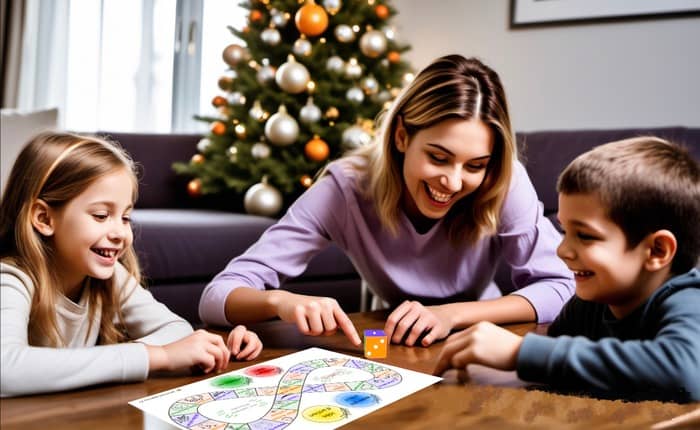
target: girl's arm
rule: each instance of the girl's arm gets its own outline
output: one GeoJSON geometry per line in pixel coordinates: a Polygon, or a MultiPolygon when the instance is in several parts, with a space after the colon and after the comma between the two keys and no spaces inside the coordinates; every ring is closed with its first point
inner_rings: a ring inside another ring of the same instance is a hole
{"type": "Polygon", "coordinates": [[[132,343],[102,346],[89,346],[77,348],[60,348],[29,346],[28,341],[28,329],[31,298],[30,289],[18,278],[3,271],[0,289],[0,315],[1,353],[0,392],[1,397],[61,391],[102,383],[141,381],[148,376],[148,356],[145,345],[138,343],[132,343]]]}

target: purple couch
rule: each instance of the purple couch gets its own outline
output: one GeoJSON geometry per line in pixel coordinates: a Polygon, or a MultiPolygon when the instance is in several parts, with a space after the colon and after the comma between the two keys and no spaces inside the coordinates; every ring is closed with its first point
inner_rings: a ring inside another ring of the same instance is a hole
{"type": "MultiPolygon", "coordinates": [[[[197,305],[201,292],[208,281],[226,265],[231,258],[244,252],[274,220],[240,213],[240,206],[235,203],[214,198],[191,199],[186,192],[187,178],[176,175],[171,168],[172,162],[188,160],[196,151],[196,144],[202,136],[193,134],[138,134],[101,132],[122,145],[140,165],[142,170],[139,200],[133,215],[136,248],[140,258],[149,288],[158,299],[194,324],[198,325],[197,305]]],[[[700,129],[670,127],[651,129],[552,131],[521,133],[517,135],[522,157],[548,216],[555,216],[557,208],[556,181],[559,173],[575,156],[597,145],[610,141],[640,135],[656,135],[687,145],[700,160],[700,129]]],[[[284,283],[285,289],[306,294],[324,295],[336,298],[347,312],[360,309],[360,279],[348,258],[336,246],[331,246],[312,260],[307,269],[301,276],[284,283]]],[[[496,282],[503,286],[511,285],[509,270],[501,267],[496,270],[496,282]]]]}

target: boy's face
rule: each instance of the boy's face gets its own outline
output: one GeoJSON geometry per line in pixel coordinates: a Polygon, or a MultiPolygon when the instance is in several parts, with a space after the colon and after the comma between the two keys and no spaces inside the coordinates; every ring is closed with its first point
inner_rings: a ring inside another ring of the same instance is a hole
{"type": "Polygon", "coordinates": [[[646,288],[644,265],[647,253],[644,240],[634,248],[628,248],[625,234],[608,216],[605,208],[596,194],[560,194],[558,218],[565,233],[562,241],[557,250],[558,255],[574,273],[576,284],[576,294],[582,299],[607,304],[618,318],[631,312],[650,295],[646,288]]]}

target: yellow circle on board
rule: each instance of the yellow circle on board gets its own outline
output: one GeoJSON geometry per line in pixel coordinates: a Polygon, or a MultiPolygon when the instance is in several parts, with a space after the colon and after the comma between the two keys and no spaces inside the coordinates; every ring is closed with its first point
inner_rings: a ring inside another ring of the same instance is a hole
{"type": "Polygon", "coordinates": [[[323,405],[312,406],[304,410],[302,414],[304,418],[312,422],[325,423],[334,422],[339,421],[347,417],[347,411],[344,409],[337,406],[323,405]]]}

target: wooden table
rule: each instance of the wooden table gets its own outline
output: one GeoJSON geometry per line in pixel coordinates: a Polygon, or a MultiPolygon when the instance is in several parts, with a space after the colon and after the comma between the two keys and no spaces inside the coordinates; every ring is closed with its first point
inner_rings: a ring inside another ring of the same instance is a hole
{"type": "MultiPolygon", "coordinates": [[[[346,429],[425,429],[475,428],[483,429],[551,428],[555,429],[648,428],[653,424],[696,410],[700,407],[699,403],[682,405],[652,401],[636,402],[612,401],[549,393],[532,387],[517,379],[514,372],[502,372],[479,366],[470,366],[468,379],[460,378],[453,370],[447,373],[443,382],[429,387],[348,424],[346,429]]],[[[0,400],[0,426],[3,430],[30,429],[160,429],[169,427],[128,404],[133,400],[212,376],[153,377],[142,383],[98,386],[64,393],[5,399],[0,400]]],[[[362,357],[362,351],[354,348],[341,334],[327,337],[307,337],[299,334],[293,325],[278,321],[272,321],[249,326],[262,338],[265,348],[254,362],[231,362],[228,367],[230,371],[268,360],[309,347],[314,346],[362,357]]],[[[391,345],[387,359],[380,362],[427,373],[431,373],[444,343],[440,342],[428,348],[391,345]]],[[[383,311],[350,314],[358,330],[383,327],[386,315],[383,311]]],[[[545,327],[532,324],[507,325],[511,331],[521,334],[532,331],[543,332],[545,327]]],[[[700,422],[695,421],[683,428],[700,427],[700,422]]]]}

